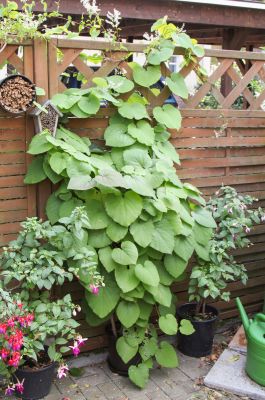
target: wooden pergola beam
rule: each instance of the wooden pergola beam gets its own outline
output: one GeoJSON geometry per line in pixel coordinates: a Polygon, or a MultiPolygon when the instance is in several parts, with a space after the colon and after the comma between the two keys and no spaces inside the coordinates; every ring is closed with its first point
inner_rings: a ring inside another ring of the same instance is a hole
{"type": "MultiPolygon", "coordinates": [[[[177,0],[122,0],[105,0],[100,2],[101,12],[103,16],[114,7],[119,10],[124,18],[130,18],[142,20],[156,20],[164,15],[168,15],[170,20],[176,23],[198,23],[202,24],[237,27],[256,28],[264,29],[265,12],[264,10],[235,7],[219,5],[202,4],[182,2],[177,0]]],[[[61,0],[60,5],[61,12],[74,15],[82,14],[85,10],[79,0],[61,0]]],[[[49,10],[54,9],[54,0],[47,0],[49,10]]],[[[36,0],[36,7],[39,12],[42,8],[39,0],[36,0]]]]}

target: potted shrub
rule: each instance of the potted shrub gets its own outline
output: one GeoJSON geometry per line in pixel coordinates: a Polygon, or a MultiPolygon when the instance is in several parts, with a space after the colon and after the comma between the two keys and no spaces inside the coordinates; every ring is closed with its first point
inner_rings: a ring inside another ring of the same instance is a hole
{"type": "MultiPolygon", "coordinates": [[[[68,217],[76,207],[85,207],[89,223],[84,229],[86,233],[86,245],[96,252],[99,271],[104,277],[105,286],[90,288],[81,280],[86,290],[84,310],[88,322],[92,327],[111,320],[111,349],[109,361],[112,369],[123,374],[128,373],[131,380],[139,387],[144,387],[154,362],[162,366],[174,368],[179,364],[174,347],[165,340],[159,340],[157,326],[166,335],[175,335],[178,330],[187,335],[193,332],[192,324],[186,318],[178,324],[175,316],[176,300],[171,291],[171,285],[182,278],[189,260],[195,249],[199,256],[205,252],[196,230],[197,225],[202,226],[209,238],[215,223],[210,212],[205,209],[205,202],[197,188],[178,179],[174,163],[179,163],[179,157],[170,141],[170,129],[178,130],[181,125],[181,112],[170,104],[148,108],[148,102],[144,95],[161,77],[161,64],[172,57],[176,45],[184,47],[185,62],[196,61],[195,55],[202,54],[203,50],[184,33],[163,18],[153,25],[156,36],[156,40],[147,47],[145,66],[130,62],[131,79],[121,74],[93,79],[94,86],[87,89],[70,89],[53,97],[52,102],[67,116],[86,118],[97,113],[103,100],[113,105],[114,111],[104,135],[105,146],[101,148],[91,143],[88,138],[80,137],[60,125],[55,138],[46,132],[35,135],[29,147],[29,153],[36,155],[24,181],[29,184],[36,183],[47,178],[60,185],[47,202],[46,210],[49,220],[54,224],[61,218],[68,217]]],[[[187,98],[188,92],[181,73],[169,73],[165,80],[168,90],[183,98],[187,98]]]]}
{"type": "MultiPolygon", "coordinates": [[[[236,262],[232,252],[233,250],[242,248],[251,245],[250,241],[247,236],[254,224],[257,224],[264,220],[264,213],[261,208],[255,209],[251,207],[256,200],[252,196],[238,194],[236,190],[232,187],[224,186],[219,189],[211,199],[207,202],[207,209],[211,211],[216,222],[217,226],[209,243],[208,250],[205,258],[197,257],[197,262],[192,271],[189,286],[189,300],[194,303],[184,304],[178,308],[177,314],[180,319],[185,317],[191,321],[196,331],[189,337],[178,334],[178,349],[187,355],[197,357],[205,356],[211,353],[215,330],[215,326],[218,315],[218,310],[207,302],[219,299],[226,301],[230,301],[230,293],[227,287],[229,282],[240,281],[245,285],[247,281],[247,272],[245,266],[236,262]]],[[[197,232],[201,245],[207,245],[209,238],[203,227],[197,227],[197,232]]]]}
{"type": "Polygon", "coordinates": [[[9,384],[6,390],[7,395],[16,392],[22,398],[32,400],[42,398],[49,393],[55,369],[59,378],[65,377],[68,368],[63,361],[62,355],[72,349],[74,355],[78,355],[80,351],[79,347],[86,341],[76,331],[79,324],[73,319],[80,307],[73,304],[69,294],[60,299],[52,299],[50,291],[54,285],[61,285],[66,281],[72,280],[73,273],[91,282],[91,291],[94,287],[94,281],[98,285],[102,280],[101,276],[95,272],[95,264],[92,259],[93,253],[86,248],[82,251],[82,225],[87,223],[87,217],[83,210],[77,209],[70,217],[53,226],[48,222],[42,222],[35,218],[29,218],[21,224],[23,229],[19,234],[17,239],[4,248],[0,258],[2,284],[6,287],[12,285],[12,291],[20,289],[19,295],[15,295],[17,307],[9,308],[9,299],[6,313],[0,325],[1,371],[9,380],[9,384]],[[65,249],[66,244],[71,245],[65,249]]]}

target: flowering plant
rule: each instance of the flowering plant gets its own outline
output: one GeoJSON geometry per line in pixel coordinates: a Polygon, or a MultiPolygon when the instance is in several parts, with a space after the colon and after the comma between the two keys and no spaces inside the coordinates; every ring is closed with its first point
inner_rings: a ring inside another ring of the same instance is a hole
{"type": "Polygon", "coordinates": [[[252,244],[247,236],[254,224],[258,224],[265,220],[265,215],[262,208],[254,209],[250,208],[257,199],[250,196],[238,194],[234,188],[227,186],[222,186],[215,194],[215,196],[208,201],[207,206],[208,210],[211,211],[217,225],[213,236],[209,242],[208,232],[204,231],[204,227],[197,227],[198,235],[201,245],[205,246],[205,251],[197,257],[197,264],[193,267],[189,287],[189,300],[198,302],[197,312],[205,312],[206,299],[210,298],[215,299],[219,297],[225,301],[230,301],[230,293],[227,289],[228,283],[239,279],[245,285],[248,278],[244,264],[237,263],[231,251],[241,248],[248,247],[252,244]]]}

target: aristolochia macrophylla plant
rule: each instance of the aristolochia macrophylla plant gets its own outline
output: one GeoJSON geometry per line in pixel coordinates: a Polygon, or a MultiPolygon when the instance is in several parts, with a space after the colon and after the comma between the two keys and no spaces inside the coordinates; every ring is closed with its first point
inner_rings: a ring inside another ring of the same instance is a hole
{"type": "MultiPolygon", "coordinates": [[[[153,87],[162,76],[161,66],[171,58],[176,46],[181,47],[185,65],[203,54],[203,49],[187,35],[163,18],[153,25],[154,39],[147,47],[145,64],[141,65],[134,61],[128,64],[131,78],[127,77],[123,69],[117,68],[115,75],[93,79],[93,85],[87,89],[68,89],[64,93],[55,95],[53,101],[65,115],[80,118],[87,118],[97,114],[102,102],[111,104],[114,111],[104,135],[104,147],[97,146],[86,137],[80,137],[62,126],[58,130],[55,138],[45,131],[34,137],[29,147],[29,153],[36,155],[25,179],[26,184],[34,184],[47,178],[59,186],[47,201],[46,214],[53,225],[63,218],[68,218],[76,207],[85,207],[90,226],[86,227],[86,236],[84,246],[96,252],[98,269],[104,276],[105,287],[101,288],[96,297],[86,284],[86,276],[78,277],[86,290],[84,309],[88,323],[93,326],[100,324],[116,315],[122,328],[113,330],[117,337],[117,352],[126,364],[138,353],[142,362],[129,368],[129,378],[140,387],[145,387],[154,360],[162,366],[174,368],[179,364],[174,347],[165,340],[159,341],[156,327],[151,322],[151,312],[155,310],[154,319],[163,333],[173,336],[179,330],[185,334],[193,333],[193,328],[189,321],[176,322],[175,313],[176,302],[170,286],[183,278],[188,263],[194,251],[203,259],[209,258],[201,237],[205,231],[210,238],[212,229],[216,226],[210,212],[205,209],[205,202],[198,189],[190,184],[181,182],[176,173],[175,163],[179,164],[179,157],[169,140],[170,136],[169,129],[179,130],[181,126],[181,111],[171,104],[163,104],[152,109],[143,93],[147,90],[157,94],[153,87]]],[[[184,79],[180,73],[169,73],[164,82],[169,91],[184,99],[188,97],[188,91],[184,79]]]]}

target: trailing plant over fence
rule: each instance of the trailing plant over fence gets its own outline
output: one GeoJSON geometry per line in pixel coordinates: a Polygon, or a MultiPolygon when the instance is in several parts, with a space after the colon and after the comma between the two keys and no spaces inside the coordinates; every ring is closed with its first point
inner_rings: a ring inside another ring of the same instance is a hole
{"type": "MultiPolygon", "coordinates": [[[[155,23],[152,28],[155,38],[146,51],[146,62],[144,66],[134,62],[129,63],[132,78],[127,78],[121,69],[115,76],[93,79],[94,86],[88,89],[68,89],[64,93],[55,95],[53,101],[65,115],[85,118],[95,115],[103,102],[111,104],[115,110],[104,133],[104,146],[93,145],[87,137],[80,137],[61,126],[53,138],[47,131],[36,135],[29,146],[29,153],[36,155],[25,179],[26,184],[34,184],[47,178],[60,186],[49,198],[46,209],[49,220],[54,224],[61,218],[67,218],[79,206],[85,206],[90,225],[85,227],[87,245],[97,251],[99,272],[104,275],[105,287],[101,288],[97,297],[92,294],[87,283],[80,279],[85,288],[85,305],[86,319],[91,326],[96,326],[116,314],[122,330],[115,328],[113,333],[117,335],[117,351],[126,364],[139,352],[142,362],[129,368],[130,379],[140,387],[145,387],[154,358],[162,367],[177,367],[178,361],[174,347],[166,341],[159,342],[156,329],[152,323],[151,313],[155,306],[155,320],[164,334],[173,335],[179,330],[185,334],[193,333],[193,328],[189,321],[182,320],[179,327],[175,315],[176,302],[170,288],[173,283],[182,279],[189,260],[194,251],[204,260],[209,260],[204,234],[210,239],[212,230],[216,225],[211,213],[205,209],[205,202],[198,189],[190,184],[180,182],[173,164],[179,163],[179,157],[169,140],[170,136],[169,129],[179,129],[181,125],[181,112],[171,105],[157,106],[152,110],[141,90],[152,90],[152,86],[161,78],[161,65],[171,58],[177,45],[183,48],[184,64],[197,61],[195,55],[201,55],[204,49],[164,18],[155,23]]],[[[180,73],[171,73],[166,79],[166,84],[170,91],[184,99],[189,96],[185,81],[180,73]]]]}

